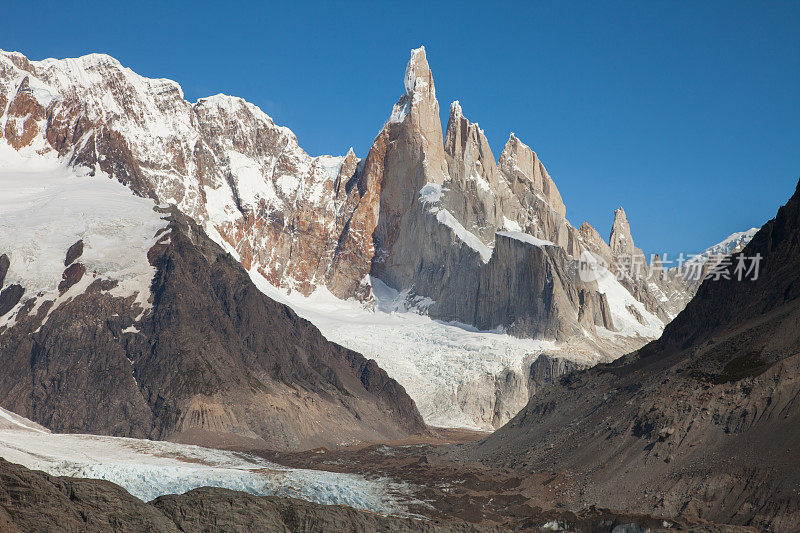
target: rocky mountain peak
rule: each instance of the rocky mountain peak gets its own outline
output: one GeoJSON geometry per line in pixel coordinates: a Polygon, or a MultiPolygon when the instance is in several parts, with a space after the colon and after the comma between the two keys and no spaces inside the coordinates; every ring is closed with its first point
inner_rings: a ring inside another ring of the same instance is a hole
{"type": "Polygon", "coordinates": [[[450,118],[459,117],[463,116],[463,111],[461,106],[459,100],[456,100],[451,103],[450,110],[450,118]]]}
{"type": "Polygon", "coordinates": [[[521,187],[528,188],[533,184],[533,191],[537,194],[563,218],[566,214],[566,208],[559,192],[554,182],[548,173],[545,167],[533,150],[511,133],[499,160],[499,166],[510,183],[512,190],[516,192],[521,187]]]}
{"type": "Polygon", "coordinates": [[[624,210],[621,206],[614,211],[614,220],[609,240],[610,247],[614,253],[618,255],[623,254],[629,255],[633,253],[635,248],[630,229],[630,225],[624,210]]]}
{"type": "Polygon", "coordinates": [[[425,97],[435,99],[435,90],[432,73],[427,60],[426,55],[425,46],[411,50],[410,58],[406,68],[404,84],[406,89],[406,93],[410,95],[416,92],[422,93],[425,97]]]}
{"type": "Polygon", "coordinates": [[[585,220],[578,230],[579,237],[587,249],[598,255],[609,265],[613,262],[613,255],[609,246],[594,227],[585,220]]]}
{"type": "Polygon", "coordinates": [[[444,141],[444,149],[448,159],[449,168],[451,177],[463,182],[467,180],[478,182],[476,188],[487,193],[496,194],[501,177],[487,138],[476,122],[472,123],[464,116],[463,111],[458,101],[454,101],[450,107],[450,114],[444,141]]]}

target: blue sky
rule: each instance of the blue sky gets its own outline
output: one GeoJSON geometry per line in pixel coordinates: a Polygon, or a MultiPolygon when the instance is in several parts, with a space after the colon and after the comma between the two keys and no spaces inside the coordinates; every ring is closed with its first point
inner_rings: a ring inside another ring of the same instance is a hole
{"type": "Polygon", "coordinates": [[[194,3],[7,3],[4,7],[0,48],[19,51],[34,59],[75,56],[91,52],[107,52],[142,75],[171,78],[180,82],[189,100],[223,91],[249,100],[296,133],[302,146],[311,154],[342,154],[351,146],[363,157],[403,89],[403,73],[411,48],[426,45],[445,122],[450,101],[459,99],[468,118],[481,124],[497,157],[511,131],[536,150],[555,180],[566,202],[568,219],[576,226],[586,219],[607,237],[616,206],[625,206],[636,242],[647,252],[696,252],[735,231],[762,225],[792,193],[800,175],[800,2],[682,2],[420,3],[236,3],[194,3]]]}

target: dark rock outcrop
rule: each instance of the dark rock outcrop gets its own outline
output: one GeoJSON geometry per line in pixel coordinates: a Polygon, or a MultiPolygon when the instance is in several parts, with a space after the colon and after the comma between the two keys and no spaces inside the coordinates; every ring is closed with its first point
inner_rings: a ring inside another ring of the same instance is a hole
{"type": "Polygon", "coordinates": [[[0,530],[4,533],[16,533],[143,532],[180,532],[177,526],[157,509],[140,501],[118,486],[108,481],[61,477],[55,477],[8,462],[0,457],[0,530]]]}
{"type": "Polygon", "coordinates": [[[13,284],[0,291],[0,317],[3,316],[14,308],[20,301],[25,291],[21,285],[17,284],[13,284]]]}
{"type": "Polygon", "coordinates": [[[2,288],[6,276],[10,265],[10,261],[9,257],[5,254],[0,254],[0,288],[2,288]]]}
{"type": "MultiPolygon", "coordinates": [[[[144,312],[129,298],[114,297],[108,292],[117,282],[98,276],[84,292],[51,309],[52,303],[42,304],[35,316],[20,310],[16,325],[0,334],[0,354],[5,364],[0,379],[0,404],[56,431],[83,432],[177,440],[207,444],[244,444],[276,449],[300,449],[403,437],[426,429],[415,406],[402,387],[372,361],[326,340],[314,326],[288,308],[271,300],[257,289],[241,265],[206,236],[198,225],[173,208],[168,229],[147,256],[157,271],[152,283],[152,308],[144,312]]],[[[83,265],[74,262],[66,272],[83,265]]]]}
{"type": "Polygon", "coordinates": [[[84,265],[80,263],[73,263],[65,269],[62,275],[62,280],[58,286],[59,293],[62,294],[78,283],[83,277],[86,272],[86,269],[84,265]]]}
{"type": "Polygon", "coordinates": [[[79,240],[67,250],[64,266],[68,267],[83,254],[84,246],[83,240],[79,240]]]}
{"type": "Polygon", "coordinates": [[[546,354],[542,354],[530,365],[528,387],[532,397],[545,387],[558,383],[561,378],[573,372],[585,369],[586,366],[562,358],[554,357],[546,354]]]}

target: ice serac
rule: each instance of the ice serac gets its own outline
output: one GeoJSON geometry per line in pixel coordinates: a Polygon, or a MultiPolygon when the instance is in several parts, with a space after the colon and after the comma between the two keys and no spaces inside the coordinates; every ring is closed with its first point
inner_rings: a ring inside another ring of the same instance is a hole
{"type": "MultiPolygon", "coordinates": [[[[495,533],[502,530],[495,526],[481,526],[458,519],[431,520],[421,517],[394,516],[408,512],[387,507],[379,510],[361,510],[358,505],[337,505],[316,503],[295,498],[293,483],[275,491],[279,495],[259,496],[225,488],[206,486],[178,494],[163,495],[147,503],[129,493],[122,487],[103,479],[87,479],[75,476],[52,476],[35,469],[28,469],[0,458],[0,529],[5,533],[81,532],[90,533],[128,532],[173,533],[204,531],[226,532],[243,531],[275,532],[302,531],[313,533],[336,531],[398,533],[495,533]]],[[[350,491],[350,487],[327,486],[316,481],[307,489],[321,499],[335,494],[336,490],[350,491]]],[[[559,514],[545,514],[536,521],[545,522],[553,517],[560,518],[559,514]]],[[[377,491],[367,497],[376,499],[383,495],[377,491]]]]}

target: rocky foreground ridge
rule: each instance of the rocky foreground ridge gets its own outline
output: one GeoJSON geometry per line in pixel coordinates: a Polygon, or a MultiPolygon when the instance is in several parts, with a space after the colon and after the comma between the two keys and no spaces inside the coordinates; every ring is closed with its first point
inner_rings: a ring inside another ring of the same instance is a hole
{"type": "Polygon", "coordinates": [[[228,533],[243,531],[294,531],[315,532],[344,531],[365,532],[374,531],[397,532],[490,532],[502,530],[494,527],[480,527],[465,523],[440,524],[407,518],[385,517],[343,506],[326,506],[295,499],[270,496],[257,496],[225,489],[205,487],[180,495],[166,495],[146,504],[109,481],[50,476],[0,459],[0,528],[4,533],[89,532],[105,533],[112,532],[173,533],[193,531],[228,533]]]}
{"type": "Polygon", "coordinates": [[[508,531],[551,531],[558,526],[579,533],[630,531],[685,531],[712,533],[744,533],[752,529],[708,526],[687,526],[654,517],[632,516],[594,508],[577,514],[559,510],[545,510],[510,504],[528,511],[521,525],[513,528],[494,524],[477,524],[457,516],[464,511],[470,519],[472,510],[451,506],[450,516],[410,518],[380,515],[343,506],[322,505],[295,499],[255,495],[219,488],[204,487],[179,495],[165,495],[147,503],[140,501],[115,484],[101,480],[51,476],[0,459],[0,529],[5,533],[34,533],[59,532],[101,533],[116,532],[169,533],[202,531],[210,533],[237,533],[243,531],[269,531],[319,533],[334,531],[350,531],[356,533],[386,532],[463,533],[498,533],[508,531]]]}
{"type": "Polygon", "coordinates": [[[440,123],[434,83],[424,47],[413,51],[404,78],[405,89],[364,160],[352,152],[340,157],[306,155],[289,129],[279,126],[255,106],[237,98],[219,95],[188,103],[175,81],[143,78],[107,56],[95,54],[75,59],[30,61],[19,53],[0,52],[0,136],[17,151],[57,154],[72,165],[95,169],[120,181],[141,195],[174,205],[203,226],[209,234],[237,252],[243,266],[263,274],[272,284],[308,294],[322,285],[338,297],[370,300],[370,275],[407,294],[409,304],[439,319],[454,320],[485,329],[503,328],[518,336],[583,342],[589,335],[589,349],[616,356],[656,335],[691,297],[686,283],[675,275],[660,275],[655,263],[624,283],[633,300],[609,302],[609,289],[575,275],[584,252],[606,263],[613,273],[619,258],[637,253],[624,212],[618,209],[609,243],[586,222],[578,230],[567,221],[565,205],[555,184],[535,152],[512,134],[496,160],[480,127],[466,118],[460,105],[454,101],[444,135],[440,123]]]}

